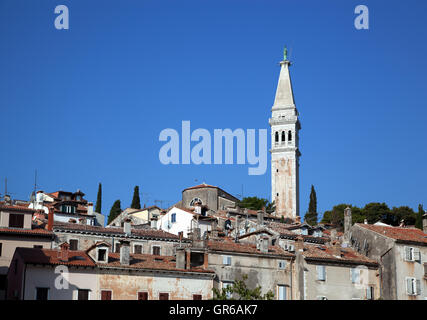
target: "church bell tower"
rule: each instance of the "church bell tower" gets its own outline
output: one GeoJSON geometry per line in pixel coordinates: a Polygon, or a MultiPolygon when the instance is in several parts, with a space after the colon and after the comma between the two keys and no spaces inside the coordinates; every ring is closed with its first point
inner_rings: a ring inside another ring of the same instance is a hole
{"type": "Polygon", "coordinates": [[[299,216],[299,159],[300,155],[299,146],[299,131],[301,127],[298,117],[298,112],[295,105],[289,70],[291,63],[287,58],[287,51],[285,47],[284,59],[280,63],[280,72],[274,104],[272,108],[272,115],[269,121],[271,128],[271,140],[272,144],[271,149],[271,187],[272,195],[271,200],[275,201],[276,211],[276,216],[281,217],[295,219],[299,216]]]}

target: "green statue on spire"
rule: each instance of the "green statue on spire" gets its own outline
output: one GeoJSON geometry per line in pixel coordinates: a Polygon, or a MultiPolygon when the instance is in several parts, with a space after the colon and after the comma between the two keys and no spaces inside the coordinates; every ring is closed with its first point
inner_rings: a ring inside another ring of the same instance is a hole
{"type": "Polygon", "coordinates": [[[284,61],[287,61],[287,57],[288,51],[286,45],[284,48],[284,54],[283,52],[284,56],[284,61]]]}

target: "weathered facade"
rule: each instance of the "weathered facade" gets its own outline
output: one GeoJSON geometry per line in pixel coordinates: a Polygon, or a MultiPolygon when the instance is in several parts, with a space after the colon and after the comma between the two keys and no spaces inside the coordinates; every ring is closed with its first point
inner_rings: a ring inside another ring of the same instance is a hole
{"type": "Polygon", "coordinates": [[[381,279],[381,295],[383,299],[392,300],[421,300],[426,299],[427,295],[424,277],[425,276],[424,263],[427,256],[427,234],[418,229],[364,224],[354,224],[350,231],[350,242],[353,248],[370,258],[374,259],[380,264],[381,268],[380,281],[381,279]]]}

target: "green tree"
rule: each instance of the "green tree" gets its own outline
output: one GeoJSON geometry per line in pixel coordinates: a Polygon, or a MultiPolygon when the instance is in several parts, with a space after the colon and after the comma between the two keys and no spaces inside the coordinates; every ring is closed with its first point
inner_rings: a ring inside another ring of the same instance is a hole
{"type": "Polygon", "coordinates": [[[416,218],[415,227],[419,229],[423,230],[423,226],[422,219],[424,218],[422,218],[425,213],[424,209],[422,204],[419,204],[418,209],[418,213],[416,214],[416,218]]]}
{"type": "Polygon", "coordinates": [[[97,196],[97,200],[96,203],[95,212],[99,213],[103,213],[101,212],[102,208],[102,186],[100,182],[99,184],[97,196]]]}
{"type": "Polygon", "coordinates": [[[411,208],[407,206],[403,206],[399,207],[394,207],[391,211],[391,215],[395,217],[394,222],[395,220],[395,225],[399,225],[402,220],[403,220],[405,225],[415,225],[416,219],[416,215],[412,208],[411,208]]]}
{"type": "MultiPolygon", "coordinates": [[[[246,197],[242,199],[239,203],[239,205],[241,208],[245,208],[253,210],[260,210],[264,207],[265,209],[269,205],[269,201],[267,199],[259,198],[255,196],[253,197],[246,197]]],[[[273,204],[272,204],[271,207],[275,205],[273,204]]]]}
{"type": "Polygon", "coordinates": [[[370,204],[366,204],[362,211],[367,220],[369,224],[373,224],[379,221],[381,221],[387,224],[396,225],[395,217],[394,216],[388,206],[384,203],[368,203],[370,204]]]}
{"type": "Polygon", "coordinates": [[[135,186],[134,191],[133,197],[131,205],[131,208],[137,209],[141,209],[140,201],[139,190],[139,186],[135,186]]]}
{"type": "Polygon", "coordinates": [[[313,185],[312,184],[311,189],[310,198],[308,211],[305,215],[304,217],[306,222],[311,225],[316,225],[317,223],[318,218],[317,209],[317,199],[316,192],[313,185]]]}
{"type": "Polygon", "coordinates": [[[116,200],[113,205],[110,211],[110,213],[108,217],[108,222],[106,223],[110,224],[116,217],[120,215],[122,211],[121,208],[121,202],[120,200],[116,200]]]}
{"type": "Polygon", "coordinates": [[[261,288],[262,287],[258,286],[254,289],[249,289],[246,284],[246,281],[248,277],[247,275],[242,275],[242,280],[237,280],[233,282],[233,284],[220,290],[213,288],[214,296],[213,300],[271,300],[274,298],[274,294],[270,291],[263,295],[261,293],[261,288]],[[234,295],[230,298],[229,295],[234,295]]]}
{"type": "Polygon", "coordinates": [[[344,222],[344,210],[348,207],[352,210],[352,224],[357,223],[361,223],[364,221],[365,217],[361,209],[355,206],[348,204],[340,204],[333,207],[332,210],[324,212],[323,217],[321,221],[323,223],[330,223],[336,226],[339,231],[343,230],[344,222]]]}

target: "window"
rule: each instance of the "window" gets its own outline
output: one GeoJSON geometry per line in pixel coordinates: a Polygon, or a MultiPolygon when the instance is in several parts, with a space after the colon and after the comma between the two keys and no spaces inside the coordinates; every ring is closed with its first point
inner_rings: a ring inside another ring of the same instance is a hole
{"type": "Polygon", "coordinates": [[[285,133],[283,130],[282,133],[281,139],[282,143],[284,143],[286,138],[285,133]]]}
{"type": "Polygon", "coordinates": [[[0,290],[5,290],[6,288],[7,275],[0,275],[0,290]]]}
{"type": "Polygon", "coordinates": [[[201,199],[196,197],[197,198],[195,198],[190,202],[190,206],[194,206],[196,202],[197,203],[199,202],[201,205],[202,203],[201,199]]]}
{"type": "Polygon", "coordinates": [[[279,261],[278,265],[279,269],[283,269],[282,270],[286,268],[286,261],[282,261],[284,260],[280,261],[279,261]]]}
{"type": "Polygon", "coordinates": [[[202,300],[202,295],[198,294],[193,294],[193,300],[202,300]]]}
{"type": "Polygon", "coordinates": [[[279,142],[279,136],[278,132],[275,132],[275,142],[279,142]]]}
{"type": "MultiPolygon", "coordinates": [[[[223,282],[223,288],[227,288],[232,286],[234,284],[231,282],[223,282]]],[[[232,298],[232,293],[227,291],[226,295],[228,299],[229,298],[232,298]]]]}
{"type": "Polygon", "coordinates": [[[223,264],[226,265],[230,266],[231,264],[231,256],[223,256],[223,264]]]}
{"type": "Polygon", "coordinates": [[[115,253],[120,253],[120,243],[116,243],[115,248],[115,253]]]}
{"type": "Polygon", "coordinates": [[[351,277],[351,281],[356,284],[360,283],[360,269],[355,268],[351,268],[353,269],[350,269],[351,277]]]}
{"type": "Polygon", "coordinates": [[[23,228],[24,224],[24,215],[22,214],[9,214],[9,227],[14,228],[23,228]]]}
{"type": "Polygon", "coordinates": [[[142,254],[142,245],[134,245],[134,253],[137,254],[142,254]]]}
{"type": "Polygon", "coordinates": [[[79,300],[89,300],[89,290],[85,289],[78,289],[78,293],[77,298],[79,300]]]}
{"type": "Polygon", "coordinates": [[[288,141],[291,142],[292,140],[292,132],[290,131],[288,131],[288,141]]]}
{"type": "Polygon", "coordinates": [[[148,300],[148,292],[138,292],[138,300],[148,300]]]}
{"type": "Polygon", "coordinates": [[[316,266],[317,274],[317,280],[324,281],[326,281],[326,267],[324,266],[316,266]]]}
{"type": "Polygon", "coordinates": [[[41,249],[44,247],[41,245],[33,245],[33,248],[41,249]]]}
{"type": "Polygon", "coordinates": [[[101,300],[112,300],[112,291],[110,290],[101,290],[101,300]]]}
{"type": "Polygon", "coordinates": [[[167,293],[159,293],[159,300],[169,300],[169,294],[167,293]]]}
{"type": "Polygon", "coordinates": [[[171,222],[174,223],[176,222],[176,213],[172,213],[171,216],[171,222]]]}
{"type": "Polygon", "coordinates": [[[308,235],[308,228],[305,227],[301,229],[301,234],[304,235],[308,235]]]}
{"type": "Polygon", "coordinates": [[[100,249],[99,247],[98,252],[98,261],[100,261],[105,262],[107,259],[107,249],[100,249]]]}
{"type": "Polygon", "coordinates": [[[152,254],[155,255],[161,255],[161,250],[160,246],[153,246],[152,249],[152,254]]]}
{"type": "Polygon", "coordinates": [[[418,248],[410,247],[406,247],[406,246],[404,247],[405,253],[405,261],[421,261],[421,254],[419,249],[418,248]]]}
{"type": "Polygon", "coordinates": [[[2,256],[2,243],[0,243],[0,256],[2,256]]]}
{"type": "Polygon", "coordinates": [[[78,250],[78,240],[76,239],[72,239],[70,240],[69,241],[70,245],[70,249],[68,249],[74,251],[78,250]]]}
{"type": "Polygon", "coordinates": [[[278,285],[278,300],[285,300],[287,299],[286,290],[286,286],[280,285],[278,285]]]}
{"type": "Polygon", "coordinates": [[[48,296],[49,288],[45,288],[37,287],[36,290],[36,300],[48,300],[48,296]]]}
{"type": "Polygon", "coordinates": [[[373,300],[374,298],[374,287],[370,286],[369,285],[366,289],[366,296],[367,300],[373,300]]]}
{"type": "Polygon", "coordinates": [[[415,278],[409,277],[407,277],[406,280],[406,290],[408,295],[420,295],[421,293],[421,282],[415,278]]]}

